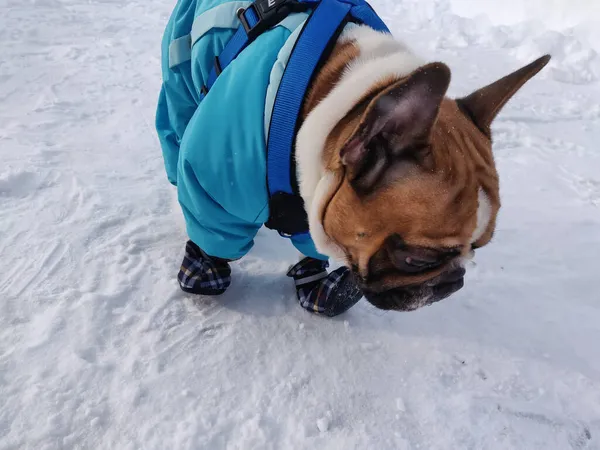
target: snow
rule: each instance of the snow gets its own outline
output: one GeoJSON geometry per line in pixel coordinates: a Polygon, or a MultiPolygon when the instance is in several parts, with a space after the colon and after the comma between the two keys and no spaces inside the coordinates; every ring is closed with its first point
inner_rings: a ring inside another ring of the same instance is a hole
{"type": "Polygon", "coordinates": [[[550,67],[528,84],[504,110],[494,127],[497,160],[502,182],[503,206],[494,243],[478,252],[464,289],[446,301],[413,313],[384,313],[363,302],[334,320],[310,316],[297,305],[285,270],[297,257],[291,246],[269,232],[260,233],[254,251],[234,267],[234,284],[222,299],[198,299],[180,292],[175,279],[185,240],[152,125],[159,79],[159,39],[174,2],[97,0],[4,0],[0,20],[0,325],[0,449],[237,449],[600,449],[600,298],[597,287],[600,247],[600,77],[598,41],[584,31],[600,20],[597,4],[593,1],[541,2],[502,1],[512,16],[491,0],[378,0],[373,3],[396,34],[427,56],[447,62],[453,69],[452,95],[463,95],[549,50],[557,56],[550,67]]]}
{"type": "Polygon", "coordinates": [[[317,420],[317,427],[321,432],[325,432],[329,430],[331,413],[329,410],[325,416],[317,420]]]}

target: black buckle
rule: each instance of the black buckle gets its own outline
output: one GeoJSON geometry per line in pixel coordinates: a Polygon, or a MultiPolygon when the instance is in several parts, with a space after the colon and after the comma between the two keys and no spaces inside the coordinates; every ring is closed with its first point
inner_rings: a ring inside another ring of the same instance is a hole
{"type": "Polygon", "coordinates": [[[270,215],[268,221],[264,224],[267,228],[278,231],[283,237],[290,237],[296,234],[308,232],[309,228],[307,214],[305,210],[303,198],[298,195],[281,192],[277,192],[270,197],[269,204],[270,215]]]}
{"type": "Polygon", "coordinates": [[[305,3],[301,3],[295,0],[257,0],[246,8],[239,8],[237,15],[249,39],[253,39],[268,29],[276,25],[284,19],[290,14],[296,12],[303,12],[309,9],[309,5],[305,3]],[[246,13],[251,7],[258,19],[257,23],[251,27],[246,17],[246,13]]]}

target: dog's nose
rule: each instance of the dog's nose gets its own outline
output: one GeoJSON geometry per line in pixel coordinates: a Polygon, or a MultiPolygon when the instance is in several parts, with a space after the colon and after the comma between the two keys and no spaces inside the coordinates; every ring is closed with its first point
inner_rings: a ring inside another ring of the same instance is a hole
{"type": "Polygon", "coordinates": [[[464,277],[466,270],[462,267],[456,267],[421,285],[414,285],[396,288],[381,292],[373,292],[363,285],[363,292],[367,300],[375,306],[381,309],[388,310],[410,311],[443,300],[461,289],[464,285],[464,277]]]}

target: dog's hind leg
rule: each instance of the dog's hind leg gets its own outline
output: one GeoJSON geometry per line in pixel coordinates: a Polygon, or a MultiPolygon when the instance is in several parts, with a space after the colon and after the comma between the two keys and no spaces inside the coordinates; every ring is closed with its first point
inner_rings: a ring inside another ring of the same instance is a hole
{"type": "Polygon", "coordinates": [[[229,286],[231,282],[231,270],[228,261],[223,259],[209,256],[201,249],[191,241],[188,241],[186,245],[185,254],[181,267],[178,274],[178,279],[181,289],[186,292],[201,295],[209,295],[213,296],[223,294],[229,286]]]}

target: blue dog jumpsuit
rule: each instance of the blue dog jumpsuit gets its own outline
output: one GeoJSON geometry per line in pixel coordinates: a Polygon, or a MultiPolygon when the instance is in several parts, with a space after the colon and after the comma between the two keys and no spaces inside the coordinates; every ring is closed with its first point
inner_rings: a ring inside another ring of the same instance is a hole
{"type": "MultiPolygon", "coordinates": [[[[254,237],[269,217],[269,199],[266,181],[266,146],[269,123],[276,94],[288,59],[308,14],[292,13],[277,26],[263,33],[234,60],[218,78],[208,95],[199,103],[199,96],[217,57],[240,24],[235,12],[251,3],[246,1],[202,0],[180,0],[167,25],[162,44],[162,70],[163,80],[157,112],[156,124],[169,181],[176,186],[190,239],[208,255],[231,260],[239,259],[251,249],[254,237]]],[[[304,255],[323,260],[328,259],[317,252],[309,235],[293,237],[292,243],[304,255]]]]}

